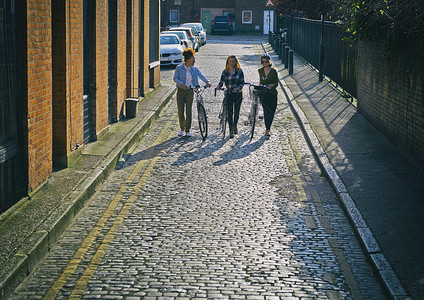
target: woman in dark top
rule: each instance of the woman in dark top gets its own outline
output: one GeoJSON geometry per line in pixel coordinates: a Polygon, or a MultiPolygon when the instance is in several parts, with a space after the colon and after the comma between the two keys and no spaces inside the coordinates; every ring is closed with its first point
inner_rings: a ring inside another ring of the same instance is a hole
{"type": "Polygon", "coordinates": [[[238,134],[237,125],[239,118],[240,109],[242,101],[242,90],[244,83],[244,74],[241,68],[237,58],[234,54],[227,57],[225,69],[222,72],[220,81],[218,84],[217,89],[221,89],[225,82],[227,90],[227,102],[228,120],[230,131],[230,138],[234,138],[234,134],[238,134]]]}
{"type": "Polygon", "coordinates": [[[260,85],[265,85],[268,87],[265,91],[261,98],[261,102],[263,107],[264,113],[264,118],[266,130],[265,135],[270,137],[270,131],[277,105],[277,96],[278,76],[277,71],[272,67],[272,63],[270,61],[270,55],[264,54],[261,58],[261,64],[264,66],[258,70],[260,79],[260,85]]]}

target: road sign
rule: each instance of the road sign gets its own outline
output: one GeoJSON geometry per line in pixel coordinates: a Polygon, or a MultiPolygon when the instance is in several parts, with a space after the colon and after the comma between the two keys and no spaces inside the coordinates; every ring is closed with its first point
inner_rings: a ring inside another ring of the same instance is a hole
{"type": "Polygon", "coordinates": [[[275,5],[272,0],[267,0],[266,5],[266,7],[271,7],[275,6],[275,5]]]}

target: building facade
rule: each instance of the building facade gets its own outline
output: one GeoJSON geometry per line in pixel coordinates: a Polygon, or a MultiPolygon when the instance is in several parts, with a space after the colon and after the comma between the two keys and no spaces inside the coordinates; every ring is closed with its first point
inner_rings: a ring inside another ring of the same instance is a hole
{"type": "Polygon", "coordinates": [[[228,15],[234,23],[234,30],[238,33],[251,33],[268,34],[269,30],[274,31],[274,7],[272,1],[260,0],[217,0],[213,1],[201,0],[162,0],[162,21],[161,26],[164,29],[170,26],[176,26],[183,23],[190,22],[200,22],[210,33],[211,22],[216,15],[228,15]]]}
{"type": "Polygon", "coordinates": [[[0,4],[0,212],[4,211],[24,196],[31,193],[44,184],[52,173],[54,167],[63,168],[79,155],[85,144],[96,140],[108,131],[109,125],[123,120],[126,97],[140,97],[160,84],[159,48],[160,0],[4,0],[0,4]]]}

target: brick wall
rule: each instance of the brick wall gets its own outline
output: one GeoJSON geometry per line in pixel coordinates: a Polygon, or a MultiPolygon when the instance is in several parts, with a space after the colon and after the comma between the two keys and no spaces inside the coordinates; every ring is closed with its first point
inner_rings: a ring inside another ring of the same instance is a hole
{"type": "Polygon", "coordinates": [[[140,62],[141,68],[141,84],[142,94],[146,93],[149,89],[149,79],[150,81],[149,72],[149,1],[144,1],[144,6],[141,10],[142,16],[142,24],[143,22],[142,28],[139,29],[143,31],[143,40],[141,44],[143,48],[139,50],[143,53],[141,53],[142,61],[140,62]]]}
{"type": "Polygon", "coordinates": [[[363,115],[397,147],[416,160],[424,167],[424,54],[422,49],[403,49],[403,53],[389,56],[385,55],[384,48],[380,44],[360,42],[359,47],[358,80],[358,110],[363,115]]]}
{"type": "MultiPolygon", "coordinates": [[[[166,18],[162,24],[170,24],[170,10],[180,10],[180,23],[191,22],[202,22],[202,15],[201,13],[202,9],[209,10],[211,11],[211,18],[217,15],[221,15],[223,10],[230,11],[234,11],[234,15],[236,24],[236,31],[253,31],[256,26],[260,26],[260,32],[263,32],[264,15],[264,11],[269,9],[265,7],[266,1],[264,0],[217,0],[213,1],[207,0],[196,0],[194,3],[194,14],[193,11],[193,1],[182,1],[180,6],[176,6],[174,0],[165,0],[165,13],[161,14],[166,18]],[[252,24],[242,24],[242,10],[252,10],[252,24]]],[[[176,25],[174,22],[170,25],[176,25]]]]}
{"type": "Polygon", "coordinates": [[[67,57],[66,61],[67,69],[67,87],[66,94],[68,109],[67,123],[68,125],[68,153],[75,148],[77,143],[81,145],[83,144],[83,129],[83,104],[82,100],[83,96],[83,55],[83,0],[74,0],[70,1],[65,1],[67,6],[66,20],[67,44],[67,57]]]}
{"type": "Polygon", "coordinates": [[[151,72],[150,85],[151,88],[155,88],[159,86],[160,82],[160,66],[155,66],[157,67],[152,68],[150,72],[151,72]]]}
{"type": "Polygon", "coordinates": [[[25,119],[28,145],[28,154],[27,158],[28,172],[28,191],[30,192],[45,181],[52,172],[52,61],[52,39],[51,4],[50,0],[27,0],[27,83],[28,87],[27,92],[28,96],[27,109],[27,115],[25,119]]]}
{"type": "MultiPolygon", "coordinates": [[[[235,12],[236,30],[239,31],[251,31],[255,30],[255,26],[259,26],[259,32],[263,33],[264,19],[264,11],[269,9],[265,7],[266,1],[250,0],[235,0],[235,6],[236,14],[235,12]],[[242,19],[242,11],[252,11],[252,23],[250,24],[247,23],[243,24],[242,19]]],[[[270,9],[273,10],[273,8],[270,9]]]]}
{"type": "Polygon", "coordinates": [[[138,88],[139,82],[139,48],[139,37],[138,33],[139,27],[139,1],[135,0],[128,0],[127,3],[127,69],[127,90],[126,97],[136,96],[139,91],[134,88],[138,88]]]}
{"type": "Polygon", "coordinates": [[[125,96],[124,94],[126,86],[126,74],[127,70],[126,66],[127,58],[127,51],[126,53],[127,44],[126,40],[127,36],[127,0],[118,0],[117,9],[117,102],[116,106],[117,112],[117,120],[121,119],[124,114],[124,110],[125,96]]]}
{"type": "Polygon", "coordinates": [[[94,35],[95,35],[92,40],[92,75],[91,82],[95,88],[91,90],[92,97],[91,110],[93,129],[96,141],[97,135],[104,129],[108,127],[108,46],[108,0],[99,0],[94,2],[94,11],[92,12],[95,20],[93,25],[94,35]]]}
{"type": "Polygon", "coordinates": [[[53,160],[55,165],[60,166],[67,166],[67,158],[74,148],[76,144],[83,144],[83,107],[82,103],[83,91],[83,45],[82,41],[83,29],[83,9],[82,0],[76,0],[72,1],[54,1],[52,4],[53,32],[53,57],[52,61],[53,71],[53,86],[52,90],[53,94],[52,108],[53,112],[53,160]]]}
{"type": "MultiPolygon", "coordinates": [[[[19,53],[21,64],[19,79],[22,85],[27,87],[19,98],[22,102],[23,135],[25,162],[25,179],[29,194],[40,186],[48,179],[52,172],[54,159],[59,162],[58,166],[67,166],[70,156],[75,157],[81,152],[75,150],[76,144],[84,144],[84,108],[83,104],[84,86],[84,49],[84,0],[29,0],[25,2],[21,0],[16,2],[16,10],[22,21],[18,20],[19,38],[22,42],[19,53]]],[[[91,118],[95,137],[108,127],[109,120],[117,121],[122,117],[125,100],[125,91],[139,87],[139,76],[141,80],[141,92],[149,91],[149,85],[153,80],[153,87],[160,84],[160,68],[149,69],[149,1],[143,1],[143,6],[139,7],[140,0],[116,0],[116,32],[112,38],[116,40],[115,56],[117,90],[110,107],[108,90],[109,82],[108,72],[109,36],[108,0],[92,0],[88,25],[91,30],[89,39],[91,64],[90,68],[91,118]],[[140,11],[143,26],[139,26],[140,11]],[[143,36],[140,44],[139,40],[139,30],[143,36]],[[140,62],[139,50],[142,55],[140,62]]]]}

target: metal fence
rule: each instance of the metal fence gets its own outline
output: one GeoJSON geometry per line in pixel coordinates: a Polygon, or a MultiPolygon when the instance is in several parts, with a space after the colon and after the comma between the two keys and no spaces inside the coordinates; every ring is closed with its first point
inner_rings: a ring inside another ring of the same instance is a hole
{"type": "Polygon", "coordinates": [[[323,26],[321,21],[290,17],[284,17],[282,21],[281,28],[288,28],[288,43],[291,48],[317,69],[319,69],[320,61],[320,56],[321,34],[323,33],[324,56],[323,71],[324,75],[328,77],[351,95],[356,98],[357,96],[358,52],[356,43],[352,44],[343,41],[344,33],[342,28],[338,24],[331,22],[324,22],[323,26]]]}

